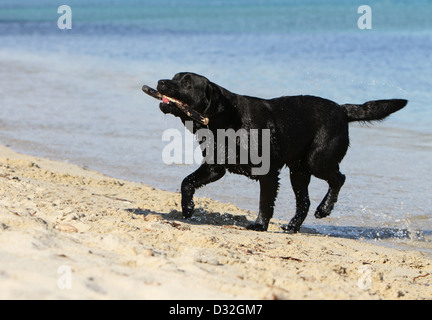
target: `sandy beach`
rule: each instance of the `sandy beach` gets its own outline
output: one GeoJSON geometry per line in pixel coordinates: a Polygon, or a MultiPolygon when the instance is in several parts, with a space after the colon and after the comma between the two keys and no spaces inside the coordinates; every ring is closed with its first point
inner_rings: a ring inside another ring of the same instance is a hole
{"type": "Polygon", "coordinates": [[[197,211],[191,220],[183,220],[180,210],[180,194],[159,190],[146,185],[120,180],[67,163],[19,154],[6,147],[0,147],[0,299],[432,299],[432,260],[426,253],[393,249],[344,238],[335,238],[309,233],[304,228],[300,234],[285,234],[280,232],[280,225],[286,221],[273,221],[268,232],[254,232],[243,229],[247,222],[254,219],[253,215],[232,205],[201,198],[195,200],[197,211]]]}

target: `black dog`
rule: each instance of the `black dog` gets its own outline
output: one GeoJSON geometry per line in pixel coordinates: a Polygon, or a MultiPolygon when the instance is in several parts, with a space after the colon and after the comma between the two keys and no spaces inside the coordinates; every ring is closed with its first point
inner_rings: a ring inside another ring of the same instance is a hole
{"type": "MultiPolygon", "coordinates": [[[[171,80],[159,80],[157,88],[160,94],[180,100],[210,119],[207,126],[194,121],[193,133],[200,129],[208,128],[216,138],[218,129],[230,129],[237,130],[266,129],[270,132],[269,147],[270,166],[266,174],[257,175],[252,172],[255,165],[250,160],[246,163],[229,163],[225,162],[213,163],[204,162],[197,170],[184,179],[181,186],[183,215],[187,218],[193,214],[194,207],[193,198],[195,190],[224,176],[226,170],[232,173],[241,174],[260,182],[259,214],[256,221],[247,227],[252,230],[265,231],[273,214],[273,209],[279,186],[279,172],[284,165],[289,166],[291,183],[296,199],[296,214],[284,229],[288,231],[297,232],[307,215],[310,204],[308,190],[311,174],[328,182],[329,190],[315,212],[315,218],[322,218],[329,215],[337,201],[339,192],[345,181],[345,177],[339,170],[339,164],[345,155],[349,145],[348,122],[382,120],[392,113],[398,111],[407,104],[407,100],[398,99],[370,101],[360,105],[348,104],[340,105],[329,100],[313,96],[287,96],[271,99],[263,99],[235,94],[211,82],[205,77],[192,73],[179,73],[171,80]]],[[[183,123],[191,119],[172,103],[160,103],[160,111],[180,117],[183,123]]],[[[223,141],[215,141],[215,146],[226,142],[224,137],[223,141]]],[[[260,138],[259,145],[265,142],[260,138]]],[[[206,140],[201,138],[200,145],[206,140]]]]}

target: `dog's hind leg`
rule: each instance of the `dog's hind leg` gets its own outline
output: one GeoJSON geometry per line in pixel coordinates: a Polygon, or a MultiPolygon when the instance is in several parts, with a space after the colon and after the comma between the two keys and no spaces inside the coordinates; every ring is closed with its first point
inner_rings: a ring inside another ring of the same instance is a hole
{"type": "Polygon", "coordinates": [[[290,175],[291,183],[296,199],[296,211],[295,215],[291,220],[288,225],[281,226],[283,230],[289,232],[298,232],[301,226],[307,215],[310,205],[310,201],[308,192],[308,188],[311,178],[311,174],[306,171],[299,171],[291,169],[290,175]]]}
{"type": "Polygon", "coordinates": [[[315,218],[323,218],[329,216],[334,206],[338,199],[339,192],[345,181],[345,176],[340,171],[336,171],[327,179],[326,179],[329,185],[329,189],[326,195],[318,207],[315,213],[315,218]]]}
{"type": "Polygon", "coordinates": [[[314,176],[327,182],[329,186],[328,192],[318,207],[315,213],[315,218],[323,218],[329,215],[338,199],[339,192],[345,181],[345,176],[339,170],[339,165],[346,153],[349,143],[347,127],[343,127],[335,135],[335,131],[323,130],[317,136],[315,143],[311,145],[311,150],[308,157],[308,164],[310,171],[314,176]]]}
{"type": "Polygon", "coordinates": [[[277,195],[279,187],[279,172],[274,172],[270,171],[267,175],[259,176],[260,190],[260,195],[259,212],[258,217],[255,222],[247,226],[247,229],[251,230],[260,231],[266,231],[268,227],[269,222],[273,215],[275,202],[277,195]]]}
{"type": "Polygon", "coordinates": [[[210,164],[204,163],[194,172],[186,177],[183,181],[181,186],[182,202],[182,212],[184,217],[188,218],[192,216],[194,208],[193,196],[195,192],[195,190],[207,184],[218,180],[223,177],[226,171],[224,167],[220,165],[214,164],[210,164]]]}

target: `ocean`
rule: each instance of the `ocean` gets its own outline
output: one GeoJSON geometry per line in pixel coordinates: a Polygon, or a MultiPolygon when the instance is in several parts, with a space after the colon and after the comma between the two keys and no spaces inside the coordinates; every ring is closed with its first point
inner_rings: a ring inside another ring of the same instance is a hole
{"type": "MultiPolygon", "coordinates": [[[[358,23],[365,12],[357,12],[363,2],[336,0],[327,1],[237,0],[198,1],[153,0],[97,1],[70,0],[66,3],[44,0],[1,0],[0,8],[0,143],[21,152],[70,162],[120,178],[141,182],[171,191],[179,191],[181,180],[200,164],[165,165],[161,156],[167,142],[161,140],[163,132],[170,128],[184,129],[178,119],[160,112],[158,102],[142,93],[142,84],[155,87],[159,79],[171,78],[176,72],[189,71],[204,75],[212,81],[236,93],[268,98],[286,95],[316,95],[341,103],[362,103],[369,100],[400,98],[409,100],[408,106],[383,122],[370,125],[354,124],[350,126],[350,148],[340,170],[348,177],[330,218],[318,220],[313,217],[313,211],[328,190],[325,182],[313,178],[310,188],[312,206],[304,226],[318,233],[370,241],[402,248],[412,248],[432,252],[432,125],[432,77],[432,3],[426,0],[402,1],[379,0],[371,2],[371,29],[360,29],[358,23]],[[71,10],[71,29],[59,29],[58,21],[64,14],[57,9],[65,3],[71,10]]],[[[258,210],[259,185],[240,176],[228,175],[222,179],[197,191],[196,195],[229,202],[253,212],[258,210]]],[[[288,170],[284,170],[275,211],[275,218],[289,219],[293,216],[295,203],[289,180],[288,170]]]]}

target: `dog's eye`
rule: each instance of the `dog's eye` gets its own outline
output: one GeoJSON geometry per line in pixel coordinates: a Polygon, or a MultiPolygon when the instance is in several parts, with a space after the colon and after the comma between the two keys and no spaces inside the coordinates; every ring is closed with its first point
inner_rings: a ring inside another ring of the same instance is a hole
{"type": "Polygon", "coordinates": [[[184,80],[183,82],[183,86],[187,88],[190,88],[191,86],[191,81],[189,80],[184,80]]]}

